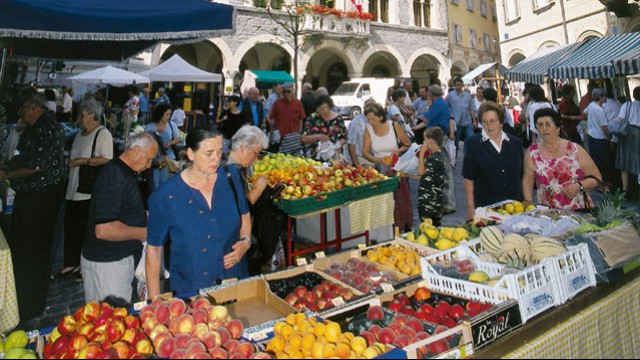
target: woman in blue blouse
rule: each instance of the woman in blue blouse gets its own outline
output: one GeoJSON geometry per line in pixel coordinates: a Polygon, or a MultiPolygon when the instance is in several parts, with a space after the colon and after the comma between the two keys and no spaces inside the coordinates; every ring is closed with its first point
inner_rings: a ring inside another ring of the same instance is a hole
{"type": "Polygon", "coordinates": [[[158,142],[159,151],[156,157],[152,163],[152,167],[149,172],[150,176],[150,192],[153,192],[159,188],[161,184],[168,180],[170,176],[166,158],[177,159],[171,147],[180,141],[180,134],[176,125],[170,121],[172,110],[168,104],[160,104],[154,108],[152,115],[152,122],[145,127],[145,132],[155,135],[158,142]]]}
{"type": "Polygon", "coordinates": [[[248,266],[245,255],[250,246],[251,230],[251,222],[249,208],[238,172],[234,167],[220,167],[223,139],[221,133],[198,130],[189,133],[186,139],[187,155],[192,164],[178,175],[171,178],[152,194],[149,200],[149,212],[146,261],[146,274],[149,298],[153,298],[159,294],[159,277],[163,245],[170,239],[170,286],[172,291],[182,293],[213,285],[222,279],[248,277],[248,266]]]}

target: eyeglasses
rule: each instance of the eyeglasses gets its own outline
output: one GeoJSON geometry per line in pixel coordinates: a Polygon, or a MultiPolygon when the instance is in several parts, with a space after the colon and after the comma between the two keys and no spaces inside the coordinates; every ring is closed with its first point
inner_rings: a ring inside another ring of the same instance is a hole
{"type": "Polygon", "coordinates": [[[254,156],[259,159],[263,157],[269,153],[263,150],[257,151],[249,147],[247,147],[252,153],[253,151],[254,156]]]}
{"type": "Polygon", "coordinates": [[[537,123],[536,126],[536,127],[541,129],[548,128],[554,128],[555,126],[556,125],[552,122],[545,122],[541,123],[537,123]]]}
{"type": "Polygon", "coordinates": [[[293,91],[289,90],[284,90],[281,92],[286,93],[290,93],[293,91]]]}
{"type": "Polygon", "coordinates": [[[481,121],[483,125],[493,125],[498,123],[501,121],[498,119],[490,119],[486,120],[483,120],[481,121]]]}

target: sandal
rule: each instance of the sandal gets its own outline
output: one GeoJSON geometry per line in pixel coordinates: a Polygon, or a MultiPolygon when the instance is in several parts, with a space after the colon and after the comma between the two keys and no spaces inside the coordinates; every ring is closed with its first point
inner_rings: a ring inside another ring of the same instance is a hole
{"type": "Polygon", "coordinates": [[[74,281],[79,284],[83,283],[83,279],[81,273],[77,273],[75,277],[75,280],[74,281]]]}

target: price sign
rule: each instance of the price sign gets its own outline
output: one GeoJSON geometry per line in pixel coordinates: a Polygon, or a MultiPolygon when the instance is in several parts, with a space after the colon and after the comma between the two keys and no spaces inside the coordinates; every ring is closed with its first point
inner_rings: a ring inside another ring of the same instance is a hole
{"type": "Polygon", "coordinates": [[[344,299],[341,297],[337,297],[331,300],[332,304],[336,307],[341,306],[345,304],[344,299]]]}
{"type": "Polygon", "coordinates": [[[306,258],[297,258],[296,260],[296,264],[299,266],[304,266],[308,264],[306,258]]]}
{"type": "Polygon", "coordinates": [[[263,330],[261,331],[260,331],[250,335],[249,337],[250,337],[252,341],[256,342],[264,340],[267,338],[267,332],[263,330]]]}
{"type": "Polygon", "coordinates": [[[145,301],[141,301],[134,304],[133,307],[135,311],[139,311],[143,309],[147,304],[147,302],[145,301]]]}
{"type": "Polygon", "coordinates": [[[320,251],[315,254],[317,259],[321,259],[326,257],[325,253],[323,252],[325,251],[320,251]]]}
{"type": "Polygon", "coordinates": [[[358,244],[358,248],[361,249],[366,249],[366,244],[358,244]]]}
{"type": "Polygon", "coordinates": [[[395,291],[395,290],[392,284],[386,283],[382,283],[381,286],[383,290],[384,293],[389,293],[395,291]]]}

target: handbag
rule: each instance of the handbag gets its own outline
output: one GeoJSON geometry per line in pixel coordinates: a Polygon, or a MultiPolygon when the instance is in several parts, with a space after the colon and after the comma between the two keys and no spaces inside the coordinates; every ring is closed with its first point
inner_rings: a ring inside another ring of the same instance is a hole
{"type": "MultiPolygon", "coordinates": [[[[581,213],[591,213],[592,209],[594,208],[590,206],[590,199],[587,193],[586,189],[581,190],[584,200],[585,208],[580,209],[576,209],[575,211],[581,213]]],[[[598,188],[603,189],[605,186],[601,180],[592,175],[590,175],[585,177],[582,181],[589,179],[593,179],[597,181],[598,184],[598,188]]]]}
{"type": "Polygon", "coordinates": [[[621,137],[626,137],[628,133],[629,117],[630,109],[632,104],[627,104],[626,109],[626,115],[624,119],[617,118],[619,120],[612,123],[608,126],[610,131],[614,136],[621,137]]]}
{"type": "Polygon", "coordinates": [[[170,173],[178,173],[180,170],[181,172],[181,167],[179,163],[177,161],[166,156],[165,155],[165,160],[167,164],[168,170],[169,168],[170,173]]]}
{"type": "Polygon", "coordinates": [[[293,132],[286,135],[282,138],[282,142],[279,151],[281,153],[295,155],[301,155],[303,147],[301,140],[301,134],[298,132],[293,132]]]}
{"type": "MultiPolygon", "coordinates": [[[[79,168],[79,178],[78,185],[76,191],[77,193],[88,194],[92,194],[93,187],[96,181],[102,166],[97,166],[81,165],[79,168]]],[[[92,147],[90,158],[93,158],[95,154],[95,148],[100,131],[105,128],[100,128],[94,137],[92,147]]]]}

